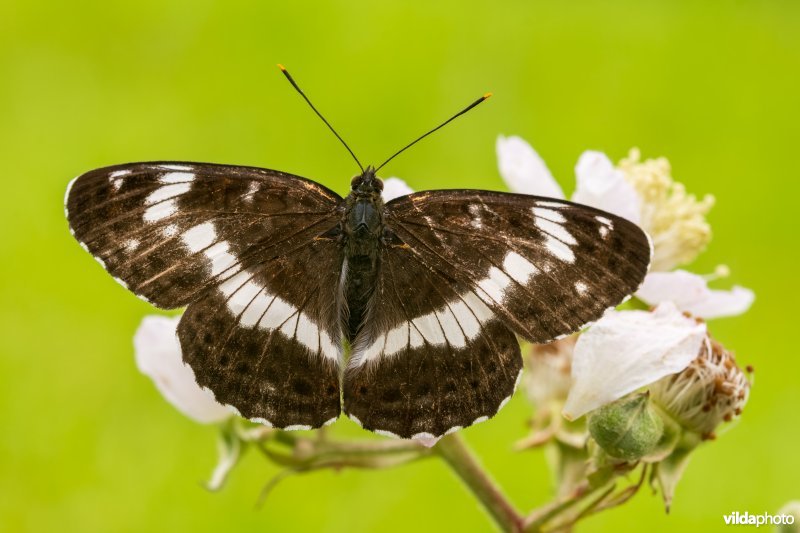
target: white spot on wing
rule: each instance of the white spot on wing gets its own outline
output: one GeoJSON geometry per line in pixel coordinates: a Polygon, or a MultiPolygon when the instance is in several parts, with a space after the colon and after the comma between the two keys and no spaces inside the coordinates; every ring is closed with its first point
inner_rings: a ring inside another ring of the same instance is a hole
{"type": "Polygon", "coordinates": [[[355,347],[350,365],[359,366],[383,356],[391,356],[404,350],[423,347],[425,340],[432,344],[441,345],[447,342],[453,347],[459,349],[466,347],[467,342],[477,337],[481,331],[481,324],[487,321],[494,316],[490,309],[472,292],[468,292],[455,301],[432,312],[407,322],[403,322],[381,335],[371,345],[355,347]]]}
{"type": "Polygon", "coordinates": [[[188,165],[166,164],[162,164],[164,165],[159,165],[160,168],[168,170],[183,171],[187,171],[192,170],[192,167],[188,165]]]}
{"type": "Polygon", "coordinates": [[[279,331],[283,334],[290,339],[296,338],[296,331],[300,313],[296,312],[290,316],[289,319],[284,322],[279,331]]]}
{"type": "Polygon", "coordinates": [[[436,316],[441,325],[447,341],[453,348],[464,348],[467,344],[467,340],[464,335],[459,324],[450,308],[446,306],[444,308],[436,312],[436,316]]]}
{"type": "Polygon", "coordinates": [[[254,200],[254,194],[259,191],[260,185],[260,181],[254,180],[249,183],[248,189],[244,196],[244,200],[250,202],[254,200]]]}
{"type": "MultiPolygon", "coordinates": [[[[143,217],[144,221],[151,223],[153,223],[173,215],[178,210],[174,200],[168,200],[154,205],[150,207],[144,212],[143,217]]],[[[166,227],[165,232],[166,234],[166,227]]]]}
{"type": "Polygon", "coordinates": [[[79,176],[72,179],[68,184],[65,192],[64,201],[64,212],[66,217],[69,218],[68,207],[68,202],[70,193],[73,186],[79,176]]]}
{"type": "Polygon", "coordinates": [[[119,190],[123,183],[125,175],[126,176],[132,173],[130,169],[124,169],[111,172],[108,177],[110,183],[115,192],[119,190]]]}
{"type": "Polygon", "coordinates": [[[549,235],[545,240],[545,246],[550,253],[557,258],[565,262],[574,263],[575,259],[575,255],[569,247],[561,241],[549,235]]]}
{"type": "Polygon", "coordinates": [[[497,412],[498,412],[503,409],[510,400],[511,398],[511,396],[509,396],[503,399],[498,407],[497,412]]]}
{"type": "Polygon", "coordinates": [[[564,226],[560,224],[544,218],[537,218],[535,223],[538,228],[545,233],[569,245],[576,245],[577,241],[572,234],[568,232],[564,226]]]}
{"type": "Polygon", "coordinates": [[[422,336],[416,327],[409,326],[409,345],[413,348],[418,348],[424,345],[424,340],[422,336]]]}
{"type": "Polygon", "coordinates": [[[468,207],[469,212],[471,216],[470,224],[473,228],[478,229],[482,229],[483,225],[481,214],[481,208],[477,205],[473,204],[468,207]]]}
{"type": "Polygon", "coordinates": [[[503,267],[506,273],[517,282],[523,285],[527,284],[532,275],[539,273],[539,269],[525,258],[515,252],[511,251],[504,257],[503,267]]]}
{"type": "Polygon", "coordinates": [[[511,283],[511,279],[501,270],[493,266],[489,269],[488,277],[478,282],[478,286],[488,297],[491,301],[499,303],[502,301],[506,289],[511,283]]]}
{"type": "Polygon", "coordinates": [[[293,315],[297,314],[297,309],[293,306],[280,298],[276,297],[265,314],[261,319],[259,323],[259,327],[265,329],[274,330],[283,324],[293,315]]]}
{"type": "Polygon", "coordinates": [[[261,424],[267,427],[273,427],[273,424],[269,421],[264,418],[258,417],[254,417],[256,418],[250,418],[249,420],[253,422],[261,424]]]}
{"type": "Polygon", "coordinates": [[[374,359],[378,358],[383,351],[386,343],[386,335],[380,335],[367,349],[363,351],[359,358],[359,363],[362,364],[374,359]]]}
{"type": "Polygon", "coordinates": [[[565,204],[553,201],[538,201],[537,203],[539,207],[552,208],[564,208],[565,204]]]}
{"type": "Polygon", "coordinates": [[[450,308],[461,329],[469,341],[474,338],[480,333],[480,323],[471,309],[464,301],[458,300],[457,302],[450,305],[450,308]]]}
{"type": "Polygon", "coordinates": [[[577,281],[574,285],[575,290],[578,294],[583,295],[587,292],[589,288],[588,287],[585,283],[581,281],[577,281]]]}
{"type": "Polygon", "coordinates": [[[484,416],[479,417],[474,420],[471,425],[475,425],[486,421],[490,418],[489,417],[484,415],[484,416]]]}
{"type": "Polygon", "coordinates": [[[212,245],[217,237],[213,222],[206,222],[194,226],[182,234],[182,240],[191,253],[196,253],[212,245]]]}
{"type": "MultiPolygon", "coordinates": [[[[241,315],[239,319],[241,324],[246,327],[253,327],[261,317],[269,304],[273,300],[271,296],[262,291],[262,287],[252,280],[244,282],[243,278],[239,278],[236,283],[238,286],[235,291],[229,298],[226,305],[231,313],[236,316],[241,315]]],[[[235,275],[231,280],[236,279],[235,275]]]]}
{"type": "Polygon", "coordinates": [[[561,213],[552,209],[540,207],[533,207],[532,211],[534,215],[537,219],[541,219],[548,220],[555,223],[565,223],[566,219],[561,213]]]}
{"type": "Polygon", "coordinates": [[[340,353],[340,349],[333,341],[330,335],[324,330],[320,329],[320,346],[322,354],[327,358],[336,361],[338,361],[340,353]]]}
{"type": "Polygon", "coordinates": [[[373,431],[373,432],[379,435],[388,437],[393,438],[401,438],[396,434],[390,431],[377,429],[373,431]]]}
{"type": "Polygon", "coordinates": [[[410,326],[407,321],[389,331],[386,335],[386,340],[384,350],[384,354],[391,355],[399,352],[407,348],[409,343],[409,330],[410,326]]]}
{"type": "Polygon", "coordinates": [[[189,191],[191,187],[191,183],[173,183],[175,184],[164,185],[156,189],[147,196],[145,200],[145,204],[148,205],[156,204],[183,194],[189,191]]]}
{"type": "Polygon", "coordinates": [[[316,354],[319,350],[319,331],[317,327],[309,318],[305,313],[301,313],[298,320],[296,331],[296,340],[305,346],[312,354],[316,354]]]}
{"type": "Polygon", "coordinates": [[[190,172],[170,172],[163,175],[159,178],[159,182],[163,184],[191,183],[195,178],[195,174],[190,172]]]}
{"type": "Polygon", "coordinates": [[[294,425],[290,425],[283,428],[283,430],[288,431],[305,430],[309,430],[313,428],[309,425],[305,425],[298,424],[294,425]]]}

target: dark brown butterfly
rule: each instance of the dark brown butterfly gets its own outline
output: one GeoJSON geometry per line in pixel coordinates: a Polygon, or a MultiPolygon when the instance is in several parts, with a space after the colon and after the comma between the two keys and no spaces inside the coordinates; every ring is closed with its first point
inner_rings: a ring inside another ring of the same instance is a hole
{"type": "Polygon", "coordinates": [[[312,429],[335,421],[341,410],[372,432],[406,438],[434,438],[492,417],[512,395],[523,366],[517,336],[539,344],[576,331],[634,292],[647,272],[651,250],[647,235],[630,221],[592,208],[555,199],[477,190],[424,190],[383,203],[381,181],[370,166],[353,179],[346,199],[319,184],[294,175],[260,168],[181,162],[129,163],[95,170],[73,179],[65,200],[71,233],[121,284],[161,309],[186,308],[178,329],[184,359],[194,370],[198,383],[248,419],[284,429],[312,429]]]}

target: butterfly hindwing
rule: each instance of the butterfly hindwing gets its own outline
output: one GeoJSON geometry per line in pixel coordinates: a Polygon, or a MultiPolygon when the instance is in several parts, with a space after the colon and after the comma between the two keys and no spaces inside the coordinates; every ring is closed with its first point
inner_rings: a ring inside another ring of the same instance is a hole
{"type": "Polygon", "coordinates": [[[309,240],[338,222],[337,209],[343,199],[321,185],[299,177],[264,169],[223,165],[168,162],[123,164],[94,170],[76,178],[68,189],[65,204],[71,231],[79,242],[122,284],[141,297],[162,308],[174,308],[189,304],[205,287],[216,285],[245,268],[259,264],[280,250],[309,240]]]}
{"type": "Polygon", "coordinates": [[[484,191],[444,190],[421,192],[398,198],[386,205],[386,225],[422,262],[449,273],[454,279],[468,287],[517,334],[532,342],[543,343],[573,332],[602,316],[605,310],[618,304],[635,291],[646,274],[652,250],[647,235],[631,221],[585,206],[553,199],[484,191]]]}
{"type": "Polygon", "coordinates": [[[382,250],[377,284],[371,309],[355,342],[345,375],[343,395],[345,412],[367,429],[404,438],[433,438],[486,419],[496,414],[513,392],[521,370],[520,348],[515,336],[469,287],[458,282],[450,273],[425,263],[405,244],[390,245],[382,250]]]}
{"type": "Polygon", "coordinates": [[[279,255],[265,266],[243,270],[189,305],[179,324],[178,332],[186,361],[193,369],[199,384],[212,390],[218,402],[234,406],[242,416],[273,427],[296,429],[316,428],[337,418],[340,411],[339,364],[341,341],[337,303],[337,283],[342,262],[341,251],[333,239],[319,238],[303,246],[279,255]]]}

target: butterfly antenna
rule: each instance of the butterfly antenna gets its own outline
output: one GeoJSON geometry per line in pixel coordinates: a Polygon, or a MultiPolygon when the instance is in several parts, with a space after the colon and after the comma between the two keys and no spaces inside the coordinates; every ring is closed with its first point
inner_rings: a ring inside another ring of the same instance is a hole
{"type": "Polygon", "coordinates": [[[354,153],[343,139],[317,109],[295,81],[283,65],[279,64],[277,65],[281,71],[294,88],[302,97],[336,137],[344,146],[356,162],[362,172],[364,172],[364,168],[354,153]]]}
{"type": "Polygon", "coordinates": [[[490,93],[486,93],[481,97],[453,116],[438,126],[425,133],[402,148],[391,156],[379,166],[377,167],[376,172],[397,156],[426,137],[440,129],[449,123],[472,109],[493,95],[490,93]]]}

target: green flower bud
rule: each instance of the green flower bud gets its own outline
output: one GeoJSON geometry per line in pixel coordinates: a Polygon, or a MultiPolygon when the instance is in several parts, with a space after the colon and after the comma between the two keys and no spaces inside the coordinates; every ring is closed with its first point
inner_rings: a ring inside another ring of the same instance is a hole
{"type": "Polygon", "coordinates": [[[664,425],[662,420],[650,404],[648,393],[640,393],[625,397],[602,407],[589,414],[588,425],[590,433],[601,448],[610,456],[629,461],[635,461],[647,455],[655,449],[660,440],[664,429],[664,425]]]}

